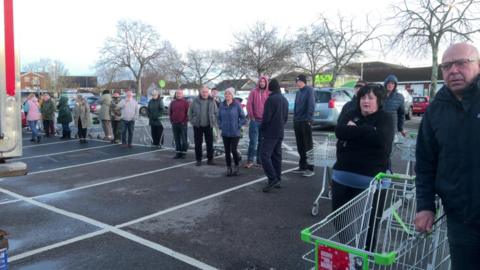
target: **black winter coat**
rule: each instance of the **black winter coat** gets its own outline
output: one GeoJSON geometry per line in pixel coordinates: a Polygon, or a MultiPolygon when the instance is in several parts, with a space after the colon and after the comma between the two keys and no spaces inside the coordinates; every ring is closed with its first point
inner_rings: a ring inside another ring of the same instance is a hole
{"type": "Polygon", "coordinates": [[[460,222],[480,224],[480,80],[478,76],[474,83],[465,90],[462,101],[458,100],[449,89],[445,86],[438,92],[434,100],[429,106],[422,120],[417,138],[416,159],[416,177],[417,211],[426,210],[435,211],[434,199],[436,193],[440,196],[447,214],[449,218],[453,218],[460,222]]]}
{"type": "Polygon", "coordinates": [[[164,107],[163,102],[161,98],[154,99],[152,98],[149,102],[147,108],[147,113],[149,120],[149,124],[152,126],[158,126],[162,125],[161,121],[161,117],[163,113],[164,109],[164,107]]]}
{"type": "Polygon", "coordinates": [[[337,125],[335,132],[338,139],[337,146],[337,160],[334,166],[334,169],[360,174],[366,176],[374,176],[380,172],[385,172],[388,168],[389,159],[394,135],[391,116],[386,112],[380,110],[368,116],[363,116],[358,109],[347,112],[337,125]],[[347,124],[350,120],[356,123],[357,126],[348,126],[347,124]]]}
{"type": "Polygon", "coordinates": [[[281,93],[277,92],[272,92],[267,99],[265,104],[264,109],[261,126],[261,133],[263,138],[267,138],[276,139],[284,137],[284,126],[288,119],[288,101],[281,93]]]}

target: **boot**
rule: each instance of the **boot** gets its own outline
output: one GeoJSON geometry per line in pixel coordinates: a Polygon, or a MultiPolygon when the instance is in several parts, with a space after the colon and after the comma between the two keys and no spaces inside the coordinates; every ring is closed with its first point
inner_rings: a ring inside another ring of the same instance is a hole
{"type": "Polygon", "coordinates": [[[66,134],[65,140],[66,139],[68,140],[71,139],[71,131],[67,131],[66,134]]]}
{"type": "Polygon", "coordinates": [[[233,176],[237,176],[239,173],[239,166],[237,165],[235,165],[232,173],[233,176]]]}
{"type": "Polygon", "coordinates": [[[228,177],[232,176],[232,167],[231,166],[227,166],[227,170],[226,175],[228,177]]]}

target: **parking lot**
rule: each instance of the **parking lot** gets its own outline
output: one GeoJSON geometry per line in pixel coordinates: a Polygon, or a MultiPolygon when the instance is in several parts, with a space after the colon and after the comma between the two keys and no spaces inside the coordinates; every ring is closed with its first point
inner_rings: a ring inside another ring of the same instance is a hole
{"type": "MultiPolygon", "coordinates": [[[[165,148],[151,148],[146,141],[145,129],[140,122],[135,132],[136,140],[133,148],[123,148],[118,145],[96,139],[95,132],[87,144],[79,144],[77,140],[62,141],[57,138],[43,138],[41,144],[31,144],[29,134],[24,134],[23,157],[15,159],[27,162],[29,173],[25,176],[0,179],[0,227],[9,233],[9,260],[11,269],[249,269],[306,269],[310,266],[300,259],[311,247],[300,240],[300,231],[326,216],[330,210],[330,200],[321,200],[319,214],[316,218],[310,215],[312,202],[320,190],[323,168],[315,167],[316,176],[307,178],[291,173],[298,161],[292,124],[288,124],[285,134],[283,164],[283,187],[268,194],[260,192],[266,181],[262,168],[242,169],[237,177],[226,177],[223,155],[216,156],[214,167],[204,164],[196,168],[193,150],[189,150],[186,160],[173,159],[174,151],[171,147],[172,136],[169,127],[165,131],[165,148]]],[[[404,172],[406,164],[395,154],[393,162],[395,172],[404,172]]],[[[420,117],[407,122],[407,130],[416,131],[420,117]]],[[[329,131],[316,131],[313,139],[320,142],[329,131]]],[[[188,136],[194,135],[190,128],[188,136]]]]}

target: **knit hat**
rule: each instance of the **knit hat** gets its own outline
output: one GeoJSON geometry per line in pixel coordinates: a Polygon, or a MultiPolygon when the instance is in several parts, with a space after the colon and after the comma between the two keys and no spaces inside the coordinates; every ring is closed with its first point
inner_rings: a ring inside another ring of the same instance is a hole
{"type": "Polygon", "coordinates": [[[235,89],[232,87],[227,88],[224,92],[224,94],[230,93],[232,96],[235,96],[235,89]]]}
{"type": "Polygon", "coordinates": [[[270,80],[268,87],[268,90],[272,92],[279,92],[280,90],[280,86],[278,80],[274,79],[270,80]]]}
{"type": "Polygon", "coordinates": [[[296,77],[296,82],[299,81],[301,81],[305,83],[306,85],[307,83],[307,79],[305,75],[301,74],[296,77]]]}

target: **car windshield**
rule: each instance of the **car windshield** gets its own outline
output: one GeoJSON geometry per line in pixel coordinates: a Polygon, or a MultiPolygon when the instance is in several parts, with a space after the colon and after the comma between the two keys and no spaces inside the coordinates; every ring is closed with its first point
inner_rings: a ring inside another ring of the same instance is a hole
{"type": "Polygon", "coordinates": [[[419,102],[417,103],[423,102],[427,102],[427,99],[424,97],[416,97],[412,100],[415,102],[419,102]]]}
{"type": "Polygon", "coordinates": [[[315,99],[316,103],[328,103],[330,101],[331,97],[331,93],[326,91],[315,91],[315,99]]]}

